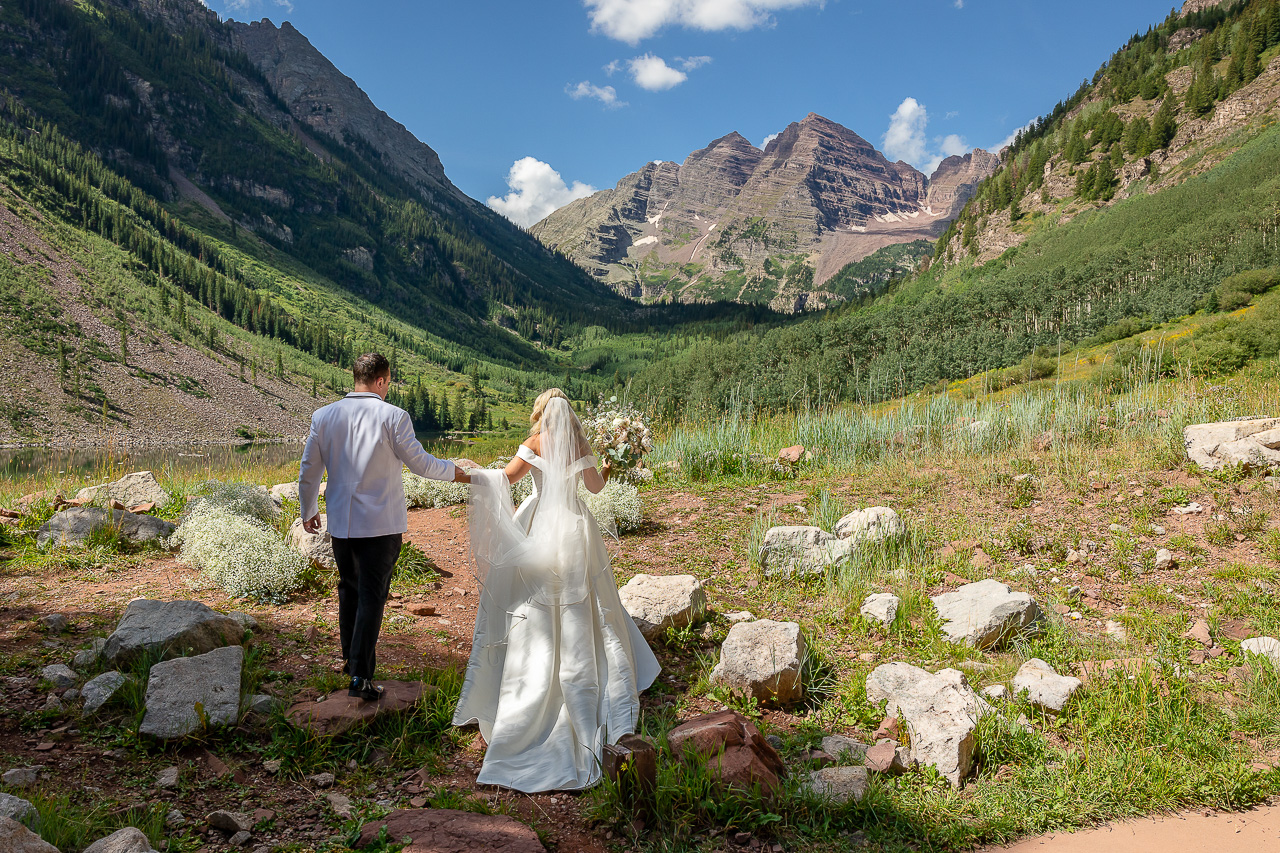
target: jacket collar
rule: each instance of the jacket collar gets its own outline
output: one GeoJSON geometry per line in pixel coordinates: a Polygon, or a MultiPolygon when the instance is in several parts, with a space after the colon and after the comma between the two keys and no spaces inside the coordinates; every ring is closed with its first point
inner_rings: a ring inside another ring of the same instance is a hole
{"type": "Polygon", "coordinates": [[[382,399],[375,392],[352,392],[348,392],[345,396],[347,398],[369,398],[382,399]]]}

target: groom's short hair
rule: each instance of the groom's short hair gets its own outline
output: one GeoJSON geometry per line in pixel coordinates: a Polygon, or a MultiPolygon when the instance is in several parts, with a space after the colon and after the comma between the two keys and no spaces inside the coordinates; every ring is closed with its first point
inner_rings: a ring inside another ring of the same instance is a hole
{"type": "Polygon", "coordinates": [[[355,361],[352,368],[354,381],[359,384],[367,385],[384,376],[390,376],[390,364],[386,358],[378,352],[362,354],[355,361]]]}

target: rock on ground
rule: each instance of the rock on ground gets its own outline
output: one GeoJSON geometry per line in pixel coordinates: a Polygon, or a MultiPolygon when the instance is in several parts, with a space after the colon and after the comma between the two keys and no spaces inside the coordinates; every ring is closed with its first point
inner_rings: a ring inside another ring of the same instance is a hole
{"type": "Polygon", "coordinates": [[[840,763],[862,761],[869,745],[842,735],[831,735],[823,738],[821,743],[823,751],[840,763]]]}
{"type": "Polygon", "coordinates": [[[1051,665],[1040,659],[1030,659],[1019,668],[1012,681],[1014,695],[1025,694],[1033,705],[1056,714],[1062,711],[1073,694],[1081,688],[1083,682],[1076,677],[1059,675],[1051,665]]]}
{"type": "Polygon", "coordinates": [[[115,630],[108,638],[102,655],[116,666],[131,663],[146,653],[156,653],[164,657],[185,652],[198,655],[220,647],[238,644],[244,636],[244,630],[234,618],[215,612],[201,602],[189,601],[167,602],[141,599],[130,602],[115,630]]]}
{"type": "Polygon", "coordinates": [[[234,812],[222,810],[218,810],[209,814],[205,820],[208,826],[230,834],[251,830],[255,822],[252,814],[243,812],[234,812]]]}
{"type": "Polygon", "coordinates": [[[161,507],[169,503],[172,499],[169,493],[162,488],[151,471],[141,471],[129,474],[112,483],[82,489],[76,494],[75,499],[90,504],[105,505],[111,501],[118,501],[126,507],[133,507],[149,503],[161,507]]]}
{"type": "Polygon", "coordinates": [[[1009,696],[1009,690],[1002,684],[993,684],[985,687],[980,691],[981,695],[987,699],[998,701],[1006,700],[1009,696]]]}
{"type": "Polygon", "coordinates": [[[239,646],[227,646],[196,656],[163,661],[152,666],[147,684],[144,719],[139,729],[140,733],[163,739],[181,738],[199,731],[206,723],[210,727],[234,725],[238,720],[244,649],[239,646]],[[197,712],[196,705],[202,706],[202,713],[197,712]]]}
{"type": "Polygon", "coordinates": [[[18,788],[27,787],[36,783],[39,777],[39,770],[35,768],[13,768],[0,775],[0,782],[9,787],[18,788]]]}
{"type": "Polygon", "coordinates": [[[292,482],[275,484],[268,489],[270,495],[277,505],[281,505],[284,501],[289,500],[296,502],[299,500],[299,489],[298,482],[294,481],[292,482]]]}
{"type": "Polygon", "coordinates": [[[619,590],[621,602],[645,638],[651,641],[661,638],[668,628],[680,629],[694,624],[703,617],[706,606],[706,598],[701,583],[692,575],[655,576],[641,573],[635,576],[619,590]]]}
{"type": "Polygon", "coordinates": [[[0,816],[0,851],[7,853],[59,853],[58,849],[46,842],[25,826],[9,817],[0,816]]]}
{"type": "MultiPolygon", "coordinates": [[[[33,818],[38,818],[37,810],[31,802],[16,796],[0,792],[0,817],[21,821],[27,821],[33,818]]],[[[0,850],[5,849],[0,845],[0,850]]]]}
{"type": "Polygon", "coordinates": [[[42,679],[53,685],[55,689],[64,689],[73,686],[78,679],[78,675],[70,668],[62,664],[53,664],[43,668],[41,674],[42,679]]]}
{"type": "Polygon", "coordinates": [[[375,682],[384,689],[383,696],[376,702],[365,702],[357,698],[348,697],[344,690],[329,696],[320,702],[302,702],[291,707],[286,713],[286,717],[293,725],[304,728],[319,736],[330,736],[343,732],[377,717],[402,713],[414,707],[426,692],[435,688],[419,682],[389,681],[375,682]]]}
{"type": "Polygon", "coordinates": [[[970,688],[963,674],[957,670],[945,669],[935,674],[901,661],[879,666],[866,679],[866,694],[869,702],[886,701],[888,712],[906,723],[911,743],[911,761],[935,767],[954,786],[958,787],[971,768],[977,722],[980,716],[991,711],[991,707],[970,688]]]}
{"type": "Polygon", "coordinates": [[[816,527],[808,526],[778,526],[768,530],[758,558],[766,576],[798,574],[802,575],[822,573],[828,567],[846,558],[855,546],[854,540],[842,540],[816,527]]]}
{"type": "Polygon", "coordinates": [[[402,853],[464,853],[468,851],[503,851],[507,853],[546,853],[533,829],[506,815],[486,815],[450,809],[399,809],[391,812],[383,819],[364,824],[356,847],[370,846],[386,830],[386,837],[398,841],[410,838],[402,853]]]}
{"type": "Polygon", "coordinates": [[[756,621],[733,624],[721,648],[720,658],[710,675],[711,681],[762,700],[773,699],[782,704],[798,700],[803,697],[802,668],[806,652],[806,645],[798,623],[762,619],[756,621]]]}
{"type": "Polygon", "coordinates": [[[1280,641],[1271,637],[1256,637],[1242,641],[1240,647],[1243,654],[1260,656],[1266,658],[1276,667],[1280,669],[1280,641]]]}
{"type": "Polygon", "coordinates": [[[331,538],[327,524],[327,515],[322,513],[320,517],[320,531],[314,535],[303,529],[303,519],[295,519],[289,530],[288,535],[290,545],[304,557],[320,568],[333,571],[337,569],[331,538]]]}
{"type": "Polygon", "coordinates": [[[866,767],[848,766],[850,767],[834,766],[811,771],[809,778],[809,788],[819,795],[841,804],[860,801],[868,790],[868,772],[866,767]]]}
{"type": "Polygon", "coordinates": [[[864,758],[865,766],[869,771],[893,775],[900,774],[909,770],[912,765],[910,750],[891,739],[881,739],[875,745],[868,749],[864,758]]]}
{"type": "Polygon", "coordinates": [[[111,700],[117,692],[127,681],[127,677],[117,671],[111,671],[97,676],[86,683],[81,692],[84,699],[82,714],[91,715],[111,700]]]}
{"type": "Polygon", "coordinates": [[[1202,469],[1213,471],[1228,465],[1241,464],[1248,468],[1280,466],[1280,418],[1261,418],[1199,424],[1185,427],[1183,433],[1187,456],[1202,469]]]}
{"type": "Polygon", "coordinates": [[[120,830],[95,842],[85,849],[82,853],[155,853],[146,835],[139,829],[132,827],[127,827],[120,830]]]}
{"type": "Polygon", "coordinates": [[[987,648],[997,646],[1014,636],[1032,628],[1042,615],[1033,597],[1024,592],[1014,592],[1008,586],[993,579],[986,579],[975,583],[965,584],[954,591],[932,597],[932,601],[943,623],[943,632],[951,642],[964,643],[975,648],[987,648]]]}
{"type": "Polygon", "coordinates": [[[902,535],[905,531],[905,526],[901,518],[893,509],[886,507],[872,507],[848,513],[836,523],[834,531],[836,536],[841,539],[848,539],[861,543],[875,543],[902,535]]]}
{"type": "Polygon", "coordinates": [[[64,631],[69,627],[70,623],[68,619],[64,614],[56,613],[52,613],[41,617],[38,621],[42,629],[48,633],[53,634],[57,634],[64,631]]]}
{"type": "Polygon", "coordinates": [[[170,536],[176,528],[172,523],[149,515],[136,514],[123,510],[107,510],[95,507],[73,507],[57,512],[42,525],[37,534],[37,545],[42,548],[53,545],[63,547],[81,547],[95,531],[110,528],[117,530],[121,537],[134,544],[157,540],[170,536]]]}
{"type": "Polygon", "coordinates": [[[860,614],[867,619],[887,627],[893,625],[900,603],[900,599],[892,593],[876,593],[867,596],[860,609],[860,614]]]}
{"type": "Polygon", "coordinates": [[[714,774],[726,784],[749,788],[758,783],[765,791],[773,791],[786,774],[785,765],[776,750],[761,734],[754,724],[735,711],[724,710],[695,718],[672,729],[668,734],[668,743],[672,753],[678,755],[686,751],[692,751],[708,761],[714,774]]]}

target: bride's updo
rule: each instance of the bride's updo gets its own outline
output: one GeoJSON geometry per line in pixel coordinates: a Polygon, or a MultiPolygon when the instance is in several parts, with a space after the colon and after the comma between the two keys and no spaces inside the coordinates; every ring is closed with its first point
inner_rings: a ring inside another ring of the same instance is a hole
{"type": "Polygon", "coordinates": [[[530,437],[540,434],[542,417],[547,405],[552,399],[559,398],[564,399],[568,402],[568,396],[559,388],[551,388],[536,397],[530,417],[531,426],[529,433],[530,437]]]}

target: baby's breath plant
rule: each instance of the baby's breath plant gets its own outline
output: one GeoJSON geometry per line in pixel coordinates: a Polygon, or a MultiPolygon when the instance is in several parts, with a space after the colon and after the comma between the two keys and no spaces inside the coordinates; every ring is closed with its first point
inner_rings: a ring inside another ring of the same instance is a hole
{"type": "Polygon", "coordinates": [[[196,497],[188,510],[188,514],[197,512],[204,508],[222,508],[234,514],[248,516],[264,522],[273,523],[280,512],[267,490],[260,485],[243,483],[226,483],[215,481],[206,481],[195,490],[196,497]]]}
{"type": "Polygon", "coordinates": [[[637,488],[631,484],[611,479],[599,493],[593,495],[580,486],[579,495],[600,524],[604,526],[615,526],[620,533],[638,529],[642,522],[642,505],[637,488]]]}
{"type": "Polygon", "coordinates": [[[281,538],[280,534],[263,522],[210,501],[199,501],[190,510],[169,541],[170,547],[181,547],[179,559],[200,569],[209,579],[234,597],[247,597],[279,603],[302,585],[308,562],[281,538]]]}
{"type": "Polygon", "coordinates": [[[403,480],[406,505],[410,508],[437,508],[464,503],[467,499],[468,489],[466,484],[435,480],[420,477],[408,471],[403,471],[403,480]]]}

